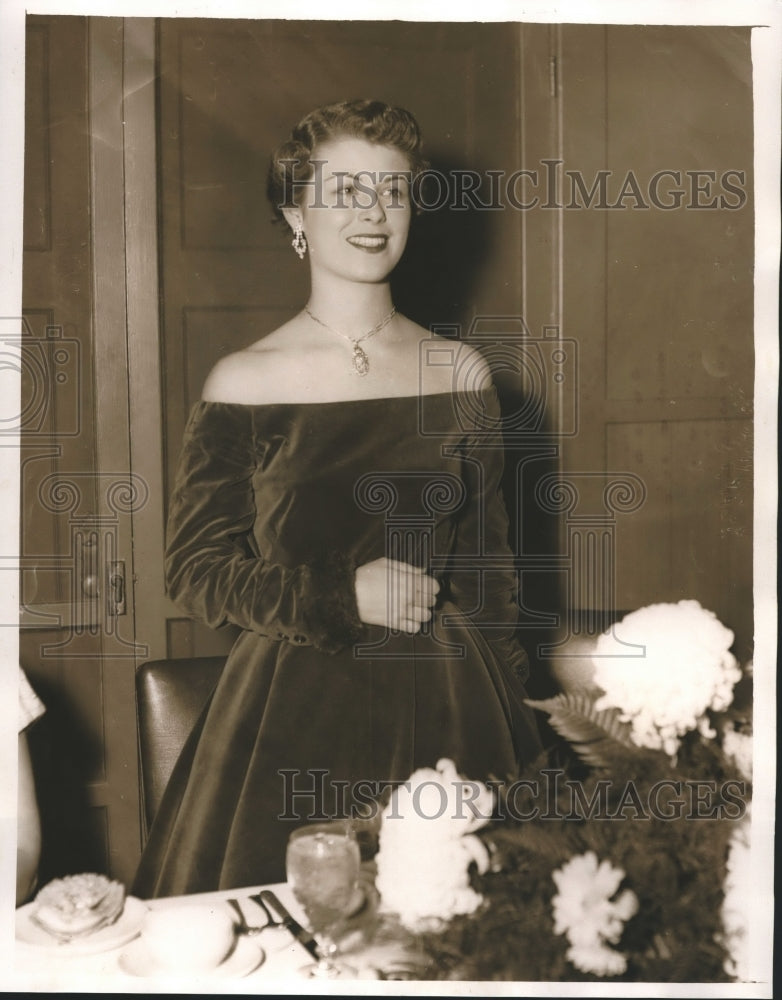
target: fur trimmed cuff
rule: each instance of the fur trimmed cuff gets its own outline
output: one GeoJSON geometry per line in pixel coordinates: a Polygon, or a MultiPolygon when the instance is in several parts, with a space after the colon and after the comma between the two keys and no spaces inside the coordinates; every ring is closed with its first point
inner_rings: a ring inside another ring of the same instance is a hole
{"type": "Polygon", "coordinates": [[[354,645],[362,635],[363,624],[359,618],[355,593],[355,565],[344,553],[333,552],[309,564],[312,585],[311,602],[304,612],[307,630],[315,648],[325,653],[335,653],[348,646],[354,645]]]}

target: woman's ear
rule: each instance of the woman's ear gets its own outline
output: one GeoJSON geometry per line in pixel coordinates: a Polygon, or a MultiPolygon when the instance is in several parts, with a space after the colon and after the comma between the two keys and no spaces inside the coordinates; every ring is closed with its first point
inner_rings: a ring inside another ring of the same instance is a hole
{"type": "Polygon", "coordinates": [[[282,209],[282,211],[284,217],[292,232],[298,228],[297,227],[302,226],[302,215],[299,208],[286,207],[282,209]]]}

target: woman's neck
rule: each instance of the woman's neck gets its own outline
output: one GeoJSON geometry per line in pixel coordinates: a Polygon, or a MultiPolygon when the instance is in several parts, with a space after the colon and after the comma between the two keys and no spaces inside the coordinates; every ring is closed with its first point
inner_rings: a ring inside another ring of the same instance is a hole
{"type": "Polygon", "coordinates": [[[314,282],[307,306],[308,310],[324,323],[353,338],[360,336],[386,318],[393,308],[390,286],[387,282],[378,284],[350,282],[338,283],[328,283],[314,282]]]}

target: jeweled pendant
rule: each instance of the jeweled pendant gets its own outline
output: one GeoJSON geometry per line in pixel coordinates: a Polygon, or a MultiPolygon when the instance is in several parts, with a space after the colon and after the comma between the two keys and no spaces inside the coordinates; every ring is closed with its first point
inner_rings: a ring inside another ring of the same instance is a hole
{"type": "Polygon", "coordinates": [[[353,360],[353,366],[358,375],[365,376],[369,371],[369,358],[362,348],[358,344],[354,345],[353,360]]]}

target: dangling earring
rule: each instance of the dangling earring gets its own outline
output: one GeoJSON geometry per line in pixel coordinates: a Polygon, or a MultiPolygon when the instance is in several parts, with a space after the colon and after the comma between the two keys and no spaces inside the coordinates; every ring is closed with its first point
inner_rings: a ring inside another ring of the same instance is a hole
{"type": "Polygon", "coordinates": [[[307,250],[307,244],[302,227],[301,222],[297,222],[294,231],[294,237],[291,244],[300,259],[303,259],[307,250]]]}

